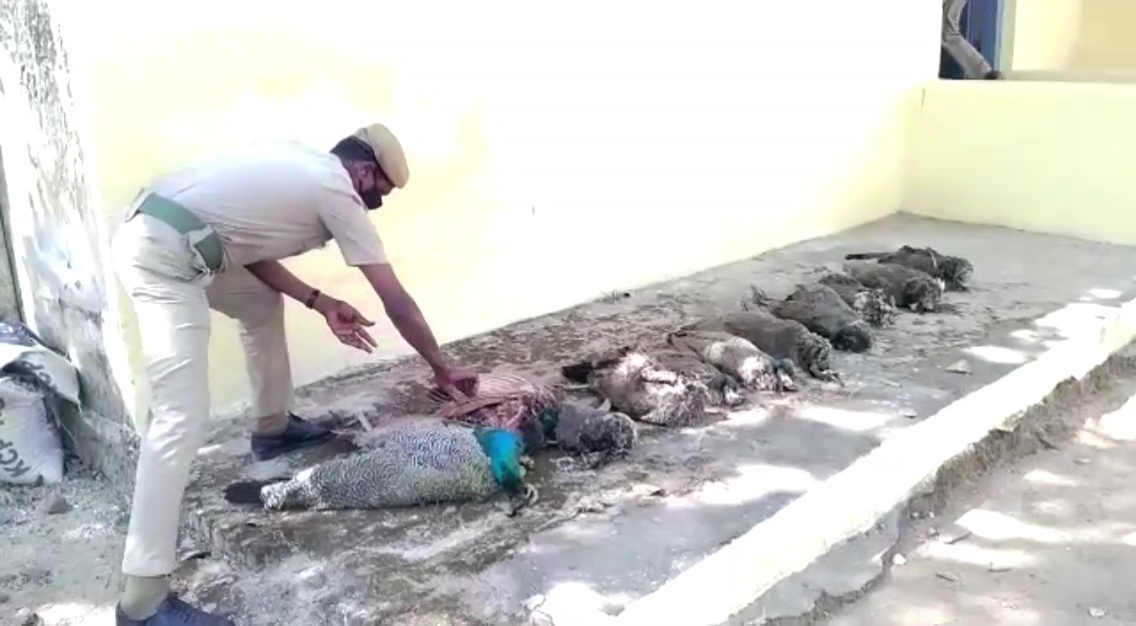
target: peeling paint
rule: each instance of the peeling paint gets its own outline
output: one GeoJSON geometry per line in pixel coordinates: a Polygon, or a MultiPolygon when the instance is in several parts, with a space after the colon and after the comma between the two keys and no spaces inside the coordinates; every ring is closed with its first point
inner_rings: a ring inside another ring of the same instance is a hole
{"type": "Polygon", "coordinates": [[[0,274],[0,298],[13,273],[22,298],[21,317],[51,347],[66,355],[79,371],[83,409],[61,416],[68,445],[121,485],[129,483],[133,473],[132,457],[127,453],[132,436],[121,386],[108,359],[108,342],[122,342],[108,298],[108,285],[113,285],[104,262],[106,248],[103,218],[93,193],[89,162],[80,129],[85,121],[76,100],[68,52],[57,18],[47,0],[0,0],[0,83],[4,89],[0,107],[0,150],[4,156],[2,175],[7,188],[9,240],[15,270],[0,274]]]}

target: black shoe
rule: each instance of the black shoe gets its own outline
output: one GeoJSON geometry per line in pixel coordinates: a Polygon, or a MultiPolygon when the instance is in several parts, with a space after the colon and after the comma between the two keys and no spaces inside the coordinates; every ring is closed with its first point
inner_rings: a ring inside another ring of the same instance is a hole
{"type": "Polygon", "coordinates": [[[984,80],[1000,80],[1004,78],[1002,73],[997,70],[989,70],[983,77],[984,80]]]}
{"type": "Polygon", "coordinates": [[[133,620],[129,618],[122,612],[120,607],[116,608],[116,626],[236,626],[234,622],[227,618],[198,609],[179,599],[176,595],[171,593],[159,606],[155,614],[143,620],[133,620]]]}
{"type": "Polygon", "coordinates": [[[335,434],[324,428],[303,420],[293,414],[289,413],[288,418],[288,424],[284,432],[277,435],[252,435],[250,443],[253,456],[259,461],[266,461],[291,452],[323,444],[335,438],[335,434]]]}

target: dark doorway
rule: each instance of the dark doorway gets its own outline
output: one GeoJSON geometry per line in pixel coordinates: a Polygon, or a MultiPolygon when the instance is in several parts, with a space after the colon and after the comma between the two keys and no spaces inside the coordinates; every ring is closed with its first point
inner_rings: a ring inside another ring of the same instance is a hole
{"type": "MultiPolygon", "coordinates": [[[[1001,22],[1003,5],[1003,0],[969,0],[963,9],[960,19],[960,30],[964,37],[973,44],[993,67],[997,68],[1000,51],[1001,22]]],[[[965,78],[962,68],[946,50],[940,47],[939,78],[956,80],[965,78]]]]}

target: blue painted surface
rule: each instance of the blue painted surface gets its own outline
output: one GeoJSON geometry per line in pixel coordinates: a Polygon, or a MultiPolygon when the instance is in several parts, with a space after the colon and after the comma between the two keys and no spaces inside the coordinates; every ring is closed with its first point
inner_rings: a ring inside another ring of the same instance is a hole
{"type": "Polygon", "coordinates": [[[976,47],[993,67],[997,67],[1001,52],[1002,19],[1004,4],[1004,0],[970,0],[964,12],[962,32],[976,47]]]}

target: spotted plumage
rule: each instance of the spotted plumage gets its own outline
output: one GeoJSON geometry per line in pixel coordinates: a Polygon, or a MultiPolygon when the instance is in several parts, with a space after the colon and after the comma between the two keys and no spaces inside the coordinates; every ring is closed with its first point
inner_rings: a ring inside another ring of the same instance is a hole
{"type": "Polygon", "coordinates": [[[968,284],[974,270],[973,265],[969,260],[962,257],[942,254],[930,247],[917,248],[909,245],[904,245],[893,252],[852,253],[845,256],[845,260],[861,260],[874,259],[881,263],[903,265],[917,269],[944,281],[945,289],[953,291],[968,291],[968,284]]]}
{"type": "Polygon", "coordinates": [[[577,403],[565,402],[560,406],[557,420],[553,429],[553,438],[558,448],[580,456],[593,468],[601,466],[616,458],[627,457],[637,440],[637,430],[635,424],[627,415],[602,408],[585,406],[577,403]]]}
{"type": "Polygon", "coordinates": [[[893,326],[897,311],[894,298],[884,290],[876,288],[869,288],[847,274],[837,273],[829,273],[820,278],[817,282],[831,288],[865,321],[872,326],[881,327],[893,326]]]}
{"type": "Polygon", "coordinates": [[[937,311],[944,289],[943,281],[920,270],[903,265],[859,260],[851,260],[844,263],[844,271],[861,283],[870,288],[881,288],[894,298],[898,307],[907,308],[918,313],[937,311]]]}
{"type": "Polygon", "coordinates": [[[751,389],[762,391],[796,391],[796,385],[792,378],[792,366],[788,361],[775,359],[762,351],[746,339],[724,332],[680,328],[667,336],[668,345],[688,351],[751,389]]]}
{"type": "Polygon", "coordinates": [[[569,380],[589,386],[611,403],[612,407],[635,420],[659,426],[686,426],[701,422],[706,418],[706,407],[709,394],[705,386],[690,375],[667,368],[643,352],[629,347],[623,347],[608,355],[575,363],[561,368],[562,375],[569,380]]]}
{"type": "Polygon", "coordinates": [[[727,313],[719,317],[705,319],[685,327],[689,329],[725,332],[746,339],[762,351],[776,359],[788,359],[816,378],[828,381],[838,380],[839,376],[832,366],[831,359],[832,346],[826,339],[810,331],[802,323],[777,317],[765,307],[750,304],[745,311],[727,313]]]}
{"type": "Polygon", "coordinates": [[[738,407],[747,401],[742,384],[739,380],[727,374],[703,360],[697,355],[686,349],[680,349],[669,345],[650,350],[650,356],[664,368],[687,374],[706,389],[707,395],[706,403],[708,407],[730,408],[738,407]]]}
{"type": "Polygon", "coordinates": [[[795,290],[781,301],[770,301],[769,310],[778,317],[799,322],[811,331],[829,340],[835,349],[853,352],[864,352],[872,347],[872,336],[867,325],[834,289],[822,284],[812,283],[797,286],[795,290]]]}
{"type": "Polygon", "coordinates": [[[533,497],[535,493],[524,481],[525,470],[520,439],[514,432],[482,427],[474,429],[431,423],[417,424],[372,431],[359,438],[364,450],[328,460],[303,470],[289,478],[233,483],[225,491],[226,500],[236,503],[256,503],[268,510],[304,509],[309,510],[378,509],[486,499],[501,492],[517,497],[533,497]]]}

